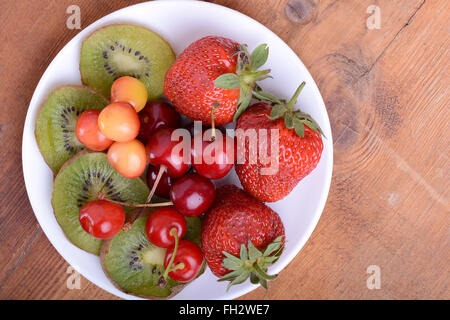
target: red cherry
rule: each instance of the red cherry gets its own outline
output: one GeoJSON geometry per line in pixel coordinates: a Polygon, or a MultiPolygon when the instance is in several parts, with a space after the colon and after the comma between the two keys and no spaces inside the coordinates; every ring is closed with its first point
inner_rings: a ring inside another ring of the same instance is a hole
{"type": "Polygon", "coordinates": [[[166,102],[158,100],[160,101],[149,101],[145,106],[139,113],[139,117],[141,124],[140,131],[137,139],[141,140],[145,144],[150,140],[151,135],[159,129],[164,128],[178,128],[180,124],[181,120],[180,116],[170,104],[166,102]]]}
{"type": "Polygon", "coordinates": [[[155,165],[162,165],[166,166],[169,175],[174,178],[182,177],[190,168],[190,158],[184,159],[183,154],[183,150],[187,150],[189,146],[184,146],[177,152],[172,152],[175,147],[182,141],[182,138],[173,142],[171,139],[172,134],[175,129],[171,128],[163,128],[155,132],[151,137],[146,147],[147,157],[149,163],[155,165]]]}
{"type": "Polygon", "coordinates": [[[94,200],[84,205],[79,212],[79,220],[83,229],[94,237],[100,239],[109,239],[118,233],[124,225],[125,219],[125,211],[120,205],[104,200],[94,200]]]}
{"type": "Polygon", "coordinates": [[[234,141],[231,137],[223,134],[218,130],[216,130],[216,136],[213,141],[210,137],[211,129],[203,135],[200,133],[193,137],[191,144],[191,154],[192,158],[191,161],[192,165],[198,174],[209,179],[221,179],[227,175],[234,165],[236,157],[236,152],[234,141]]]}
{"type": "MultiPolygon", "coordinates": [[[[202,266],[203,262],[203,257],[202,252],[199,246],[195,243],[191,241],[187,240],[181,240],[178,245],[175,255],[169,270],[168,275],[174,280],[180,282],[187,282],[195,278],[198,274],[202,266]]],[[[164,262],[164,266],[166,269],[169,264],[173,254],[175,248],[171,246],[171,248],[167,250],[164,262]]]]}
{"type": "Polygon", "coordinates": [[[193,137],[195,134],[196,133],[194,129],[194,124],[195,123],[191,122],[183,126],[186,130],[188,130],[191,136],[193,137]]]}
{"type": "Polygon", "coordinates": [[[198,216],[207,211],[207,210],[212,204],[215,198],[215,186],[210,180],[194,173],[190,173],[175,181],[172,186],[170,192],[170,197],[174,205],[183,215],[191,217],[194,216],[198,216]]]}
{"type": "MultiPolygon", "coordinates": [[[[169,197],[170,188],[175,180],[175,179],[170,176],[167,172],[164,172],[161,177],[155,191],[155,194],[161,197],[168,199],[169,197]]],[[[150,188],[152,188],[157,178],[160,167],[159,165],[153,166],[154,165],[149,165],[147,172],[147,183],[150,188]]]]}
{"type": "Polygon", "coordinates": [[[76,124],[76,135],[79,141],[90,149],[96,151],[102,151],[110,147],[113,141],[105,137],[100,131],[98,124],[98,118],[101,110],[90,109],[84,111],[79,117],[76,124]]]}
{"type": "Polygon", "coordinates": [[[147,236],[150,242],[159,247],[166,248],[175,245],[175,235],[170,233],[176,232],[180,240],[186,233],[187,226],[186,221],[183,215],[173,208],[168,207],[166,208],[161,208],[152,213],[148,218],[146,224],[146,228],[145,228],[147,236]]]}

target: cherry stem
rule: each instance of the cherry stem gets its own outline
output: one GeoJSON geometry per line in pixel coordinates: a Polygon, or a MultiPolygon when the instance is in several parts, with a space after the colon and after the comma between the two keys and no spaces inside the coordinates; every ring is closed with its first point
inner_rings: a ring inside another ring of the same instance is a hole
{"type": "MultiPolygon", "coordinates": [[[[148,205],[150,202],[155,192],[162,175],[166,170],[168,168],[164,165],[161,165],[156,179],[148,196],[144,205],[138,204],[140,205],[128,204],[126,203],[114,202],[125,206],[138,207],[142,208],[139,212],[136,219],[140,217],[143,212],[145,207],[150,207],[169,206],[173,204],[171,202],[161,203],[155,203],[151,205],[148,205]]],[[[109,200],[113,203],[114,201],[109,200]]]]}
{"type": "Polygon", "coordinates": [[[176,265],[176,266],[172,268],[172,265],[174,261],[177,252],[179,241],[178,232],[176,228],[172,228],[169,233],[175,238],[175,243],[171,258],[164,272],[162,277],[167,280],[168,274],[168,273],[175,270],[182,269],[184,268],[184,263],[180,263],[176,265]]]}
{"type": "Polygon", "coordinates": [[[167,168],[165,165],[161,165],[157,176],[155,181],[153,185],[150,193],[147,198],[146,203],[150,203],[151,200],[155,192],[161,178],[164,172],[166,172],[167,168]]]}
{"type": "Polygon", "coordinates": [[[215,126],[215,109],[219,107],[221,105],[216,101],[215,100],[212,104],[211,117],[211,126],[212,132],[211,137],[211,141],[215,141],[216,137],[215,126]]]}
{"type": "Polygon", "coordinates": [[[112,203],[118,204],[123,206],[140,208],[151,207],[159,207],[172,206],[174,202],[170,201],[168,202],[154,203],[136,204],[123,202],[112,200],[107,198],[102,194],[100,192],[99,197],[99,199],[108,201],[112,203]]]}
{"type": "Polygon", "coordinates": [[[304,80],[299,86],[295,92],[293,96],[285,107],[289,110],[291,110],[294,104],[295,104],[300,93],[304,87],[306,83],[304,80]]]}

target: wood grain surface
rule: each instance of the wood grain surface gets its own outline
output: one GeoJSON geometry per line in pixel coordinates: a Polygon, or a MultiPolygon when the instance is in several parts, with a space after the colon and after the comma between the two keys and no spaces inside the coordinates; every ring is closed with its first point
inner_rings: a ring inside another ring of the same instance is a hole
{"type": "MultiPolygon", "coordinates": [[[[331,189],[324,212],[314,232],[303,249],[270,286],[268,291],[260,288],[246,295],[241,299],[449,299],[450,269],[449,204],[450,188],[449,157],[450,127],[449,64],[450,0],[269,0],[219,0],[214,2],[239,11],[261,22],[282,38],[300,57],[316,80],[325,101],[333,129],[335,162],[331,189]],[[379,266],[381,273],[381,288],[371,290],[366,286],[367,268],[372,265],[379,266]],[[371,4],[380,7],[381,29],[369,29],[365,22],[371,14],[366,11],[371,4]]],[[[123,7],[140,2],[131,0],[1,0],[0,5],[0,141],[0,299],[117,299],[82,277],[80,289],[67,289],[68,265],[50,244],[36,220],[26,195],[21,166],[21,143],[24,120],[32,94],[42,74],[59,50],[80,31],[66,29],[67,6],[75,4],[81,8],[82,28],[105,15],[123,7]]]]}

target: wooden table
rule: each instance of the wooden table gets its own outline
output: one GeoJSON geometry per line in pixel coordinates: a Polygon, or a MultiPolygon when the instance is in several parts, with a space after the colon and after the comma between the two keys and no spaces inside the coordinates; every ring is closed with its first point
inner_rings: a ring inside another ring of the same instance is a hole
{"type": "MultiPolygon", "coordinates": [[[[246,295],[243,299],[449,299],[450,272],[449,201],[449,152],[450,132],[449,59],[450,1],[446,0],[292,0],[219,0],[215,2],[240,11],[270,28],[292,47],[313,75],[323,95],[333,128],[335,161],[332,186],[324,212],[314,232],[303,249],[266,291],[260,288],[246,295]],[[381,289],[368,289],[367,280],[378,267],[381,274],[381,289]],[[377,30],[376,20],[378,12],[382,22],[377,30]]],[[[57,53],[79,31],[66,28],[67,6],[75,4],[81,8],[82,28],[106,14],[139,1],[129,0],[1,0],[0,5],[0,139],[2,151],[0,158],[0,299],[112,299],[116,298],[82,278],[80,289],[67,289],[68,265],[52,246],[36,221],[26,194],[21,167],[21,141],[24,120],[33,91],[45,69],[57,53]]]]}

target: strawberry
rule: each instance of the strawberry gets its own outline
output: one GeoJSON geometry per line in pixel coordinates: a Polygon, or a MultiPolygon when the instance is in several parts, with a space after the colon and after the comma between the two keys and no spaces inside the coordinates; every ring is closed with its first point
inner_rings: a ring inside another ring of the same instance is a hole
{"type": "Polygon", "coordinates": [[[270,77],[266,74],[271,70],[256,71],[266,62],[268,55],[268,48],[265,44],[258,46],[249,56],[246,45],[241,45],[230,39],[216,36],[207,36],[196,41],[188,46],[180,55],[165,75],[164,91],[165,95],[174,105],[179,112],[194,120],[199,120],[211,125],[211,116],[213,108],[213,104],[217,106],[214,111],[216,125],[222,125],[230,122],[247,108],[251,100],[256,81],[270,77]]]}
{"type": "Polygon", "coordinates": [[[278,214],[263,203],[248,194],[243,190],[233,185],[226,185],[217,189],[215,202],[206,214],[202,224],[201,242],[204,255],[210,269],[217,277],[223,277],[218,281],[231,280],[229,286],[243,282],[250,277],[252,283],[260,283],[267,288],[267,281],[276,278],[267,274],[267,268],[279,258],[284,244],[284,226],[278,214]]]}
{"type": "Polygon", "coordinates": [[[292,110],[294,105],[301,90],[305,84],[304,81],[299,87],[291,100],[287,103],[283,100],[278,99],[269,93],[260,92],[255,95],[261,99],[270,100],[255,103],[242,114],[237,123],[236,129],[257,129],[267,129],[267,154],[271,155],[271,129],[278,129],[278,142],[279,146],[278,169],[268,174],[262,174],[261,168],[268,168],[272,164],[262,164],[261,155],[257,154],[257,161],[249,161],[249,142],[242,143],[240,150],[244,150],[245,161],[238,161],[236,165],[236,172],[244,189],[259,200],[266,202],[275,202],[287,196],[297,184],[315,168],[320,160],[323,147],[321,136],[322,132],[320,128],[311,116],[299,110],[292,110]]]}

